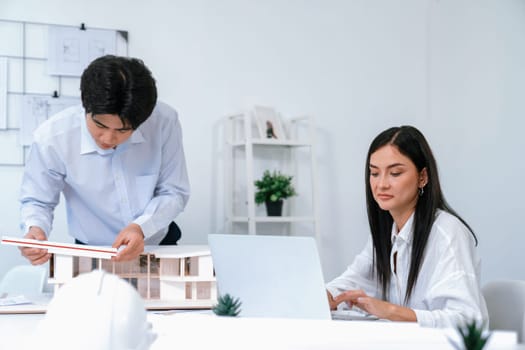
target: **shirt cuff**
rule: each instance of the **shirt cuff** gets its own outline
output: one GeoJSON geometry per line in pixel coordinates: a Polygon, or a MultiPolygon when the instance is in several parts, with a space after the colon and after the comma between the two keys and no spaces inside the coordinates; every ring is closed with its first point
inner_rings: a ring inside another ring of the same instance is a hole
{"type": "Polygon", "coordinates": [[[428,310],[418,310],[414,309],[413,311],[414,311],[416,315],[416,319],[418,324],[423,327],[435,327],[434,323],[434,319],[432,316],[432,312],[428,310]]]}
{"type": "Polygon", "coordinates": [[[28,221],[24,224],[22,224],[23,235],[27,234],[31,226],[36,226],[42,229],[44,232],[47,238],[49,237],[49,233],[50,229],[48,226],[43,223],[36,221],[32,221],[28,221]]]}
{"type": "Polygon", "coordinates": [[[146,239],[152,236],[158,231],[154,224],[152,220],[150,220],[143,218],[140,217],[135,220],[132,222],[140,226],[142,230],[144,235],[144,239],[146,239]]]}

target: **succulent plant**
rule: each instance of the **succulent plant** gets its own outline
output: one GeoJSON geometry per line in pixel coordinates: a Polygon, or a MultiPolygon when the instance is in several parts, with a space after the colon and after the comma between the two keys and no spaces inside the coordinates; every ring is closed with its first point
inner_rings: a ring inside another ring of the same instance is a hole
{"type": "Polygon", "coordinates": [[[233,317],[238,316],[241,310],[240,309],[241,304],[242,304],[238,298],[235,298],[228,294],[225,294],[218,297],[218,302],[212,309],[215,314],[221,316],[231,316],[233,317]]]}
{"type": "Polygon", "coordinates": [[[482,350],[486,344],[491,335],[492,334],[484,332],[486,326],[482,323],[480,324],[475,320],[474,320],[464,325],[458,325],[457,328],[458,333],[460,334],[462,343],[459,344],[449,339],[450,343],[458,350],[482,350]]]}

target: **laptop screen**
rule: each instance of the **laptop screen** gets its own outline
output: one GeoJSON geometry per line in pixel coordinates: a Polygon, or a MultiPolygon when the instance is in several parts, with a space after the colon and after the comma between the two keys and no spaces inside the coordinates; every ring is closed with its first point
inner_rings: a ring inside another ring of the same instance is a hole
{"type": "Polygon", "coordinates": [[[318,252],[315,241],[312,237],[302,237],[255,235],[236,235],[210,234],[208,239],[217,281],[218,295],[230,294],[232,297],[239,298],[242,304],[240,316],[251,317],[300,318],[319,319],[331,319],[318,252]]]}

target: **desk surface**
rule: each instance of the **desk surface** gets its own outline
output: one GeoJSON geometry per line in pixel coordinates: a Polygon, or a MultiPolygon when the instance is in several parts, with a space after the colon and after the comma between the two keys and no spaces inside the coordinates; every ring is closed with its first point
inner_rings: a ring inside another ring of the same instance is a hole
{"type": "MultiPolygon", "coordinates": [[[[177,348],[186,349],[254,349],[259,350],[289,349],[329,350],[354,348],[359,349],[397,349],[404,350],[417,349],[434,350],[453,349],[447,338],[455,335],[455,331],[449,330],[423,328],[413,323],[406,323],[358,321],[335,321],[217,317],[209,314],[193,312],[158,313],[150,312],[148,318],[158,336],[157,340],[151,345],[151,350],[160,350],[177,348]]],[[[25,349],[25,342],[35,330],[38,322],[44,317],[43,313],[34,315],[0,315],[0,349],[25,349]]],[[[486,349],[525,350],[525,345],[516,345],[516,336],[514,332],[493,332],[493,334],[486,349]]]]}
{"type": "MultiPolygon", "coordinates": [[[[48,305],[52,298],[52,294],[42,294],[37,296],[30,296],[26,298],[31,301],[31,303],[18,305],[2,306],[0,308],[0,315],[15,314],[45,314],[48,305]]],[[[175,309],[184,310],[206,310],[211,308],[211,302],[208,300],[186,300],[174,302],[175,301],[145,300],[144,303],[147,310],[171,310],[175,309]]]]}

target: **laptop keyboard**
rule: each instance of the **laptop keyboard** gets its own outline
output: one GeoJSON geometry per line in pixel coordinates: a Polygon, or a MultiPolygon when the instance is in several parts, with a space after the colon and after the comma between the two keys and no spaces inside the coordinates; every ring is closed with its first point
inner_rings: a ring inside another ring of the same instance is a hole
{"type": "Polygon", "coordinates": [[[375,316],[367,313],[363,311],[353,309],[351,310],[335,310],[331,311],[331,316],[333,320],[378,320],[378,317],[375,316]]]}

